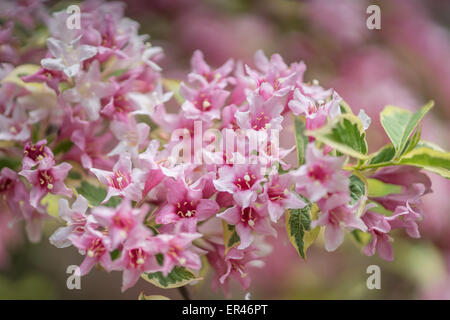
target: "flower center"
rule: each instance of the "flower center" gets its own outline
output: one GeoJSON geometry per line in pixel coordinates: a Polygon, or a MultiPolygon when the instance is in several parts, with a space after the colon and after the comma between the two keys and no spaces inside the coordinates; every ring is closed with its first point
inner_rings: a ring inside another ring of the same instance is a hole
{"type": "Polygon", "coordinates": [[[145,263],[147,256],[147,254],[141,249],[143,248],[135,248],[128,251],[129,259],[129,264],[132,268],[139,269],[143,267],[141,266],[145,263]]]}
{"type": "Polygon", "coordinates": [[[286,195],[284,191],[279,184],[276,184],[276,185],[269,187],[268,192],[267,191],[268,196],[271,201],[277,201],[282,200],[286,198],[286,195]]]}
{"type": "Polygon", "coordinates": [[[119,170],[115,170],[114,173],[114,174],[111,178],[110,176],[111,184],[114,188],[122,190],[129,185],[130,181],[130,179],[129,175],[123,173],[119,170]]]}
{"type": "Polygon", "coordinates": [[[24,152],[24,156],[26,156],[30,158],[34,161],[39,161],[48,155],[45,152],[44,144],[39,145],[41,146],[35,145],[27,145],[25,148],[24,152]]]}
{"type": "Polygon", "coordinates": [[[249,207],[248,207],[241,210],[241,221],[245,224],[252,228],[255,226],[256,216],[253,208],[249,207]]]}
{"type": "Polygon", "coordinates": [[[251,188],[257,180],[255,175],[251,174],[248,172],[246,172],[242,177],[238,177],[234,182],[234,183],[240,191],[241,190],[247,190],[251,188]]]}
{"type": "Polygon", "coordinates": [[[316,164],[309,168],[308,173],[309,178],[316,181],[320,181],[318,182],[323,183],[328,179],[328,174],[326,170],[323,166],[319,164],[316,164]]]}
{"type": "Polygon", "coordinates": [[[52,175],[50,170],[40,170],[38,173],[38,181],[40,186],[49,190],[53,189],[54,185],[53,184],[54,179],[52,175]]]}
{"type": "Polygon", "coordinates": [[[87,251],[87,255],[92,258],[98,258],[102,256],[106,252],[106,248],[105,248],[101,239],[99,238],[95,238],[91,243],[91,244],[87,251]]]}
{"type": "Polygon", "coordinates": [[[267,128],[270,126],[270,117],[265,114],[264,112],[260,112],[256,117],[252,119],[252,128],[256,130],[259,130],[267,128]]]}
{"type": "Polygon", "coordinates": [[[183,218],[187,218],[194,217],[196,214],[196,210],[197,204],[195,201],[191,200],[192,201],[181,201],[177,203],[177,215],[183,218]]]}
{"type": "Polygon", "coordinates": [[[0,180],[0,193],[2,193],[9,190],[13,185],[13,181],[11,179],[4,177],[3,176],[0,180]]]}

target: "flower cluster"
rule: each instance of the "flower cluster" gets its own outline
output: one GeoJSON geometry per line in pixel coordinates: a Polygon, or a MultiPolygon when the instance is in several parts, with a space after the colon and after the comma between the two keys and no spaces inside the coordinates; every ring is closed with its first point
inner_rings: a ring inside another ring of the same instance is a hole
{"type": "MultiPolygon", "coordinates": [[[[345,230],[368,235],[371,240],[363,243],[366,256],[377,253],[386,260],[393,260],[390,231],[402,227],[410,237],[420,237],[416,221],[421,220],[420,197],[431,191],[429,179],[419,168],[408,166],[387,166],[377,171],[372,162],[365,162],[367,149],[361,157],[341,146],[354,137],[351,132],[339,140],[310,132],[321,132],[344,119],[353,119],[363,139],[370,120],[362,110],[357,118],[335,90],[322,88],[316,80],[308,82],[303,79],[306,67],[303,62],[286,64],[278,53],[268,58],[261,50],[255,54],[253,67],[231,59],[218,68],[208,66],[201,51],[194,52],[191,61],[191,71],[182,82],[163,77],[158,62],[163,54],[162,48],[151,46],[146,36],[139,35],[137,23],[123,16],[123,6],[119,3],[103,3],[88,1],[81,6],[81,29],[69,29],[64,26],[69,15],[64,11],[54,13],[48,20],[47,52],[39,67],[22,66],[4,74],[0,91],[0,140],[12,142],[5,151],[20,161],[18,169],[3,168],[0,177],[0,192],[13,220],[25,219],[30,239],[39,240],[42,219],[48,218],[48,201],[58,201],[59,217],[67,223],[51,236],[50,242],[60,248],[74,245],[84,257],[79,272],[86,275],[96,263],[108,271],[123,271],[123,290],[130,289],[142,275],[160,273],[165,278],[177,267],[197,273],[202,267],[201,255],[205,257],[215,272],[213,287],[221,286],[227,293],[229,279],[236,278],[245,290],[250,286],[249,267],[260,266],[265,253],[262,249],[266,237],[276,237],[286,212],[300,220],[303,234],[323,227],[326,251],[336,250],[343,242],[345,230]],[[294,128],[297,138],[296,145],[280,146],[279,134],[294,128]],[[368,181],[390,186],[396,192],[384,194],[370,194],[368,181]],[[238,132],[222,139],[210,132],[238,132]],[[298,163],[293,164],[289,157],[297,151],[298,163]],[[105,195],[97,199],[102,190],[105,195]]],[[[294,245],[300,254],[305,255],[297,240],[294,245]]],[[[289,226],[290,236],[298,231],[289,226]]]]}

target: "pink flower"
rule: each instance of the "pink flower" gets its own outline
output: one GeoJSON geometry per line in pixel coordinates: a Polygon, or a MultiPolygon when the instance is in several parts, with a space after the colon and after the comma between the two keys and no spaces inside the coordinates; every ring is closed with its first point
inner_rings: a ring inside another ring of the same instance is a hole
{"type": "Polygon", "coordinates": [[[203,221],[209,218],[219,211],[219,207],[215,201],[203,198],[203,193],[201,188],[195,184],[193,185],[188,185],[184,179],[178,179],[176,180],[171,178],[166,180],[165,184],[167,188],[167,203],[158,210],[156,218],[156,222],[160,224],[169,224],[181,221],[182,229],[188,232],[195,232],[197,223],[199,221],[203,221]]]}
{"type": "Polygon", "coordinates": [[[110,125],[111,130],[115,136],[119,141],[117,145],[112,151],[108,153],[108,157],[109,156],[119,155],[125,153],[129,153],[132,158],[135,159],[138,157],[138,153],[139,149],[145,147],[148,143],[148,139],[150,128],[147,124],[143,123],[136,123],[134,116],[125,122],[121,121],[112,121],[110,125]]]}
{"type": "Polygon", "coordinates": [[[216,271],[212,281],[212,286],[213,290],[217,290],[218,287],[221,286],[226,295],[229,296],[229,281],[232,277],[239,283],[244,290],[246,290],[250,287],[251,279],[248,270],[248,268],[261,263],[260,257],[256,254],[254,245],[244,250],[239,250],[235,248],[231,248],[226,256],[224,253],[224,246],[220,245],[212,245],[213,250],[209,250],[206,256],[211,267],[216,271]]]}
{"type": "Polygon", "coordinates": [[[16,106],[12,113],[12,117],[6,117],[0,114],[0,140],[11,141],[27,141],[30,137],[30,131],[28,123],[29,119],[23,108],[16,106]]]}
{"type": "Polygon", "coordinates": [[[325,226],[325,231],[324,235],[325,241],[325,247],[327,251],[334,251],[341,245],[344,239],[344,233],[342,227],[350,230],[359,229],[363,231],[367,231],[367,227],[361,219],[356,216],[356,209],[348,206],[348,204],[351,199],[349,195],[344,193],[336,193],[326,199],[325,199],[318,203],[321,210],[318,220],[312,221],[311,226],[313,228],[320,226],[325,226]]]}
{"type": "Polygon", "coordinates": [[[292,176],[288,174],[279,175],[275,173],[264,186],[263,192],[259,197],[262,203],[264,203],[272,221],[275,222],[282,216],[287,209],[302,209],[306,204],[300,197],[290,190],[293,184],[292,176]]]}
{"type": "Polygon", "coordinates": [[[52,150],[46,146],[47,142],[45,139],[40,141],[35,144],[27,143],[24,148],[24,156],[22,162],[22,169],[30,169],[36,165],[45,158],[51,159],[52,162],[54,157],[52,150]]]}
{"type": "Polygon", "coordinates": [[[276,130],[282,128],[281,124],[283,120],[281,114],[284,108],[284,98],[278,96],[274,96],[266,100],[265,100],[259,95],[253,93],[248,96],[249,111],[238,111],[235,115],[238,126],[242,129],[251,129],[255,130],[272,129],[276,130]]]}
{"type": "Polygon", "coordinates": [[[88,224],[93,226],[94,222],[91,216],[87,216],[86,212],[88,208],[88,202],[82,195],[78,195],[77,199],[76,199],[71,208],[70,208],[67,199],[59,199],[58,203],[59,211],[59,215],[67,224],[67,226],[58,228],[50,238],[50,243],[59,248],[64,248],[70,246],[71,242],[68,237],[73,234],[78,235],[82,235],[85,231],[87,223],[88,224]]]}
{"type": "Polygon", "coordinates": [[[292,172],[293,177],[296,184],[296,190],[300,193],[304,194],[311,202],[315,202],[330,193],[337,192],[341,192],[349,189],[349,181],[347,177],[347,173],[342,170],[342,167],[345,161],[345,157],[336,157],[324,155],[323,152],[315,147],[314,142],[307,145],[306,158],[306,163],[298,169],[292,172]]]}
{"type": "Polygon", "coordinates": [[[21,200],[28,199],[29,195],[24,185],[18,177],[17,173],[9,168],[3,167],[0,173],[0,197],[1,202],[5,203],[11,214],[16,215],[22,216],[22,209],[20,203],[21,200]]]}
{"type": "Polygon", "coordinates": [[[42,159],[36,169],[23,169],[19,174],[25,177],[30,183],[32,187],[30,193],[30,203],[33,207],[37,208],[41,199],[48,193],[67,196],[69,197],[72,195],[72,191],[65,186],[64,181],[69,171],[73,167],[67,163],[62,163],[54,167],[53,159],[47,157],[47,158],[42,159]]]}
{"type": "Polygon", "coordinates": [[[112,263],[110,255],[109,250],[110,245],[108,236],[102,232],[88,227],[84,230],[86,231],[80,235],[74,233],[69,236],[69,239],[74,246],[79,249],[80,253],[85,254],[85,258],[80,266],[80,276],[85,275],[90,272],[90,271],[95,264],[98,263],[108,271],[112,271],[112,263]]]}
{"type": "Polygon", "coordinates": [[[90,121],[98,120],[101,107],[101,99],[112,95],[114,91],[114,87],[111,83],[101,82],[101,75],[98,61],[94,60],[90,66],[88,71],[80,74],[75,79],[75,87],[65,90],[62,94],[65,101],[75,104],[81,105],[86,113],[87,117],[90,121]]]}
{"type": "Polygon", "coordinates": [[[44,68],[40,68],[37,72],[31,75],[20,77],[26,83],[31,82],[35,82],[44,83],[50,88],[54,90],[58,96],[60,92],[59,87],[60,82],[67,81],[67,76],[61,71],[51,70],[44,68]]]}
{"type": "Polygon", "coordinates": [[[221,109],[224,105],[229,93],[229,92],[219,88],[207,87],[196,90],[188,87],[183,83],[180,84],[180,92],[186,100],[181,107],[184,112],[186,117],[190,119],[197,119],[205,121],[210,121],[214,119],[219,119],[221,114],[221,109]]]}
{"type": "Polygon", "coordinates": [[[151,236],[151,232],[146,227],[138,226],[126,240],[123,246],[121,254],[119,258],[113,262],[115,270],[123,270],[123,277],[122,292],[133,286],[144,272],[156,272],[161,270],[161,266],[158,265],[155,256],[158,252],[158,248],[155,240],[151,236]]]}
{"type": "Polygon", "coordinates": [[[158,247],[158,251],[164,255],[164,262],[161,270],[164,276],[167,276],[174,266],[180,266],[195,270],[199,270],[202,265],[201,260],[198,253],[194,252],[192,242],[197,239],[203,236],[199,233],[188,233],[182,232],[175,235],[165,234],[160,234],[155,237],[155,242],[158,247]]]}
{"type": "Polygon", "coordinates": [[[48,38],[47,43],[49,51],[54,58],[46,58],[41,61],[42,66],[48,70],[63,71],[69,78],[77,75],[81,69],[81,63],[97,54],[97,50],[95,47],[86,45],[80,45],[81,36],[67,43],[54,38],[48,38]]]}
{"type": "Polygon", "coordinates": [[[230,77],[226,77],[233,71],[234,63],[233,59],[228,60],[220,67],[214,70],[205,62],[203,53],[200,50],[196,50],[193,55],[191,59],[191,64],[192,72],[188,76],[190,82],[199,81],[202,86],[205,87],[209,85],[216,86],[222,88],[226,87],[228,82],[232,82],[234,80],[230,77]]]}
{"type": "Polygon", "coordinates": [[[140,179],[141,175],[141,171],[138,169],[132,169],[132,163],[129,154],[120,154],[119,159],[113,168],[113,172],[94,168],[90,168],[91,172],[95,174],[101,183],[108,186],[107,195],[102,203],[106,202],[113,196],[121,196],[131,200],[139,201],[142,197],[142,183],[140,179]]]}
{"type": "Polygon", "coordinates": [[[368,256],[373,256],[376,250],[381,258],[388,261],[392,261],[394,257],[393,254],[393,249],[391,244],[392,238],[388,235],[391,230],[391,222],[398,216],[388,217],[381,214],[375,212],[367,211],[361,218],[366,225],[368,230],[371,234],[372,238],[370,242],[364,249],[364,253],[368,256]]]}
{"type": "Polygon", "coordinates": [[[226,221],[229,225],[235,225],[236,231],[240,238],[240,243],[237,249],[247,249],[254,240],[253,232],[264,235],[269,235],[276,236],[276,230],[271,225],[269,220],[262,209],[256,207],[254,203],[251,204],[245,207],[242,204],[238,203],[216,216],[226,221]]]}
{"type": "Polygon", "coordinates": [[[101,207],[95,207],[92,211],[92,215],[98,222],[102,226],[108,229],[108,233],[111,240],[111,249],[113,250],[126,240],[128,236],[134,232],[137,227],[141,225],[149,209],[147,205],[144,205],[140,208],[133,209],[129,199],[124,199],[117,208],[101,207]]]}
{"type": "Polygon", "coordinates": [[[234,201],[241,203],[243,207],[249,206],[251,202],[255,201],[257,196],[257,192],[262,189],[261,184],[265,179],[261,174],[260,166],[256,165],[236,164],[232,166],[222,166],[218,171],[218,179],[214,180],[213,182],[216,189],[221,192],[227,192],[233,195],[234,201]]]}

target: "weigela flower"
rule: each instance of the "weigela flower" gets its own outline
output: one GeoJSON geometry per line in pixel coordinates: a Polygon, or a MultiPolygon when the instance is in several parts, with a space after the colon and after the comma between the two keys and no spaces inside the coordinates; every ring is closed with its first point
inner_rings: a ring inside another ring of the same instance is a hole
{"type": "Polygon", "coordinates": [[[231,193],[235,201],[241,203],[243,207],[249,206],[251,202],[255,201],[257,196],[257,192],[262,189],[261,183],[265,181],[265,177],[261,175],[261,167],[258,165],[236,164],[232,166],[223,166],[218,169],[218,179],[213,181],[215,187],[218,191],[231,193]]]}
{"type": "Polygon", "coordinates": [[[177,180],[170,178],[165,181],[165,185],[167,189],[167,203],[160,208],[157,213],[156,220],[157,224],[167,224],[180,222],[182,226],[182,230],[189,232],[195,232],[196,228],[197,222],[205,220],[209,218],[218,212],[219,208],[217,204],[214,200],[204,199],[202,190],[195,185],[188,185],[184,179],[177,179],[177,180]]]}
{"type": "Polygon", "coordinates": [[[158,247],[154,238],[151,237],[152,235],[149,229],[140,225],[127,238],[122,248],[120,257],[112,263],[114,270],[123,270],[123,275],[122,292],[133,286],[144,272],[156,272],[161,270],[161,266],[157,262],[155,257],[158,252],[158,247]]]}
{"type": "Polygon", "coordinates": [[[361,219],[356,216],[356,210],[348,205],[351,199],[349,195],[345,193],[334,193],[333,195],[319,202],[319,205],[321,212],[318,219],[311,222],[311,227],[314,228],[317,226],[325,226],[325,231],[324,235],[325,241],[325,247],[327,251],[334,251],[341,245],[344,239],[343,227],[350,230],[358,229],[363,231],[367,231],[367,227],[361,219]]]}
{"type": "Polygon", "coordinates": [[[229,225],[235,225],[236,231],[240,238],[240,243],[237,249],[243,249],[248,248],[254,239],[253,232],[264,235],[269,235],[276,236],[276,230],[272,227],[268,218],[263,209],[258,207],[252,203],[245,207],[241,203],[237,203],[232,207],[227,209],[216,216],[226,221],[229,225]]]}
{"type": "Polygon", "coordinates": [[[193,251],[194,247],[191,242],[203,236],[199,233],[189,233],[181,232],[175,235],[164,234],[157,235],[154,240],[158,247],[159,252],[164,255],[162,270],[163,275],[167,276],[174,266],[180,266],[188,268],[192,270],[199,270],[202,266],[200,257],[197,252],[193,251]]]}
{"type": "Polygon", "coordinates": [[[143,182],[141,180],[141,172],[138,168],[133,169],[130,155],[125,153],[120,155],[119,159],[114,166],[112,171],[108,171],[91,167],[90,171],[95,174],[101,183],[108,187],[106,196],[102,203],[106,203],[112,196],[122,196],[128,199],[139,201],[142,197],[143,182]]]}
{"type": "Polygon", "coordinates": [[[65,186],[64,181],[69,171],[73,167],[67,163],[62,163],[56,166],[55,166],[52,158],[45,157],[41,160],[36,169],[24,169],[18,173],[25,177],[31,185],[30,196],[30,203],[33,207],[37,208],[41,199],[48,193],[63,195],[69,197],[72,195],[72,191],[65,186]]]}
{"type": "Polygon", "coordinates": [[[80,267],[80,276],[87,275],[94,265],[98,263],[109,272],[113,267],[109,251],[110,243],[108,236],[104,232],[91,228],[87,228],[82,234],[71,234],[69,237],[70,242],[80,251],[80,253],[86,255],[80,267]]]}
{"type": "Polygon", "coordinates": [[[92,217],[87,215],[88,203],[86,199],[82,195],[78,195],[77,199],[75,201],[72,205],[72,208],[69,207],[69,202],[65,199],[59,199],[58,203],[59,211],[59,215],[67,224],[67,225],[56,230],[50,238],[50,243],[59,248],[69,247],[72,244],[68,237],[73,234],[78,235],[82,235],[85,231],[86,225],[90,225],[94,226],[95,222],[92,217]]]}
{"type": "Polygon", "coordinates": [[[205,62],[203,53],[199,50],[196,50],[193,55],[191,59],[191,66],[192,72],[188,76],[189,81],[192,82],[198,81],[202,87],[211,86],[216,86],[222,88],[226,87],[228,83],[233,81],[233,77],[227,77],[232,72],[234,65],[233,59],[228,60],[220,67],[214,70],[205,62]]]}
{"type": "Polygon", "coordinates": [[[293,183],[293,179],[291,175],[287,174],[279,175],[276,174],[269,178],[269,182],[264,185],[263,191],[259,198],[265,205],[270,217],[273,222],[276,222],[284,213],[288,209],[302,209],[307,204],[302,199],[291,190],[293,183]]]}
{"type": "Polygon", "coordinates": [[[306,156],[306,163],[296,170],[291,173],[296,184],[296,191],[308,197],[313,203],[330,193],[339,192],[343,190],[348,190],[349,186],[349,180],[346,173],[341,169],[346,159],[343,157],[336,157],[324,155],[323,152],[315,147],[314,142],[307,145],[306,156]]]}
{"type": "Polygon", "coordinates": [[[47,44],[48,48],[53,58],[46,58],[41,61],[43,67],[49,70],[62,71],[69,77],[74,77],[81,71],[81,63],[97,54],[97,48],[87,45],[81,45],[80,42],[81,36],[67,43],[66,42],[53,38],[47,38],[47,44]]]}
{"type": "Polygon", "coordinates": [[[27,142],[24,148],[24,151],[22,163],[22,169],[30,169],[36,165],[45,158],[49,158],[53,163],[54,157],[53,153],[50,148],[46,145],[48,141],[44,140],[39,141],[35,144],[27,142]]]}
{"type": "Polygon", "coordinates": [[[88,119],[94,121],[98,119],[101,106],[101,99],[112,95],[114,91],[114,86],[110,83],[103,82],[102,83],[98,60],[94,60],[87,71],[80,74],[75,78],[75,87],[65,90],[62,94],[64,100],[70,103],[81,105],[85,111],[88,119]]]}
{"type": "Polygon", "coordinates": [[[135,229],[143,223],[145,216],[149,209],[147,205],[144,205],[140,208],[133,209],[129,200],[125,198],[117,208],[101,207],[97,207],[92,210],[92,215],[99,224],[108,229],[108,235],[111,241],[110,244],[112,250],[116,249],[121,243],[126,240],[129,235],[135,231],[135,229]]]}

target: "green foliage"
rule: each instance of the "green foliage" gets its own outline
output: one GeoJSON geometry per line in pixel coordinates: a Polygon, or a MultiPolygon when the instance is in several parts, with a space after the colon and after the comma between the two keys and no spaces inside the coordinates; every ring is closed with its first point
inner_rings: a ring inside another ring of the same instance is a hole
{"type": "Polygon", "coordinates": [[[324,143],[332,147],[343,154],[348,155],[355,158],[364,160],[368,158],[367,153],[367,143],[365,139],[365,133],[360,119],[353,115],[348,113],[346,113],[338,117],[328,124],[321,128],[306,132],[307,135],[315,137],[319,141],[324,143]]]}
{"type": "Polygon", "coordinates": [[[393,106],[386,106],[380,114],[380,120],[382,125],[390,139],[396,151],[396,156],[400,156],[405,151],[405,147],[411,134],[416,130],[420,122],[428,111],[433,107],[434,103],[435,102],[431,101],[417,111],[418,112],[413,113],[405,109],[393,106]]]}
{"type": "Polygon", "coordinates": [[[65,140],[61,140],[52,150],[55,155],[62,153],[66,153],[71,149],[74,144],[70,139],[63,139],[65,140]]]}
{"type": "Polygon", "coordinates": [[[299,166],[303,165],[305,162],[305,155],[306,147],[308,143],[308,138],[305,134],[305,123],[298,117],[294,117],[295,138],[296,144],[298,162],[299,166]]]}
{"type": "Polygon", "coordinates": [[[104,204],[101,203],[105,199],[107,192],[105,188],[101,186],[95,186],[85,181],[81,181],[81,186],[76,189],[78,193],[84,196],[91,206],[102,206],[100,205],[111,207],[116,207],[121,202],[121,198],[116,196],[111,198],[104,204]]]}
{"type": "Polygon", "coordinates": [[[286,227],[287,231],[290,241],[299,254],[303,259],[306,259],[306,251],[316,239],[320,231],[320,227],[317,227],[311,230],[311,221],[317,219],[319,209],[317,205],[309,202],[305,199],[308,204],[304,208],[300,209],[293,209],[287,210],[286,215],[286,227]]]}
{"type": "Polygon", "coordinates": [[[171,272],[165,278],[161,272],[149,273],[144,273],[141,277],[147,281],[161,288],[167,289],[180,287],[188,284],[194,281],[201,280],[203,278],[198,277],[191,271],[183,267],[175,266],[171,272]]]}
{"type": "Polygon", "coordinates": [[[224,221],[222,221],[223,228],[223,232],[225,248],[225,254],[227,254],[230,249],[240,244],[240,238],[236,231],[234,226],[230,225],[229,225],[224,221]]]}

